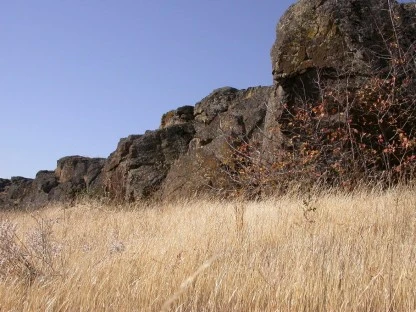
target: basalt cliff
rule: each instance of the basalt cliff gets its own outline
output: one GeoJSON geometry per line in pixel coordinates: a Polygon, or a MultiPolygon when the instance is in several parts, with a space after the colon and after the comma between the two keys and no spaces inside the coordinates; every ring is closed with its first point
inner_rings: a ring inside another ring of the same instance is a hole
{"type": "Polygon", "coordinates": [[[71,202],[80,195],[97,196],[123,202],[151,199],[167,200],[194,196],[199,194],[217,196],[257,196],[286,188],[291,181],[316,182],[350,186],[360,179],[395,181],[411,177],[416,156],[416,40],[416,2],[402,3],[384,0],[300,0],[287,10],[277,25],[277,38],[271,50],[273,85],[239,90],[230,87],[218,88],[193,106],[184,106],[163,115],[159,129],[121,139],[115,151],[107,158],[94,158],[70,156],[58,160],[55,171],[40,171],[34,179],[19,177],[0,179],[0,209],[40,207],[51,202],[71,202]]]}

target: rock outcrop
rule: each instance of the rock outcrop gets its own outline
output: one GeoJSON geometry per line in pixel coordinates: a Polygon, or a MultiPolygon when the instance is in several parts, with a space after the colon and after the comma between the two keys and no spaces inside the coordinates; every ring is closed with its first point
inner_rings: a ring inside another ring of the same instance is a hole
{"type": "MultiPolygon", "coordinates": [[[[375,0],[301,0],[292,5],[280,20],[277,27],[277,39],[271,51],[274,85],[274,97],[269,106],[274,112],[266,118],[265,143],[274,142],[272,157],[266,160],[282,169],[279,173],[288,172],[293,179],[298,172],[302,179],[329,181],[349,185],[360,179],[375,181],[385,179],[391,181],[409,179],[415,150],[406,143],[415,140],[414,129],[416,125],[414,113],[416,106],[416,67],[414,62],[416,54],[416,2],[401,4],[395,1],[375,0]],[[397,136],[399,132],[404,139],[401,143],[397,136]]],[[[270,152],[270,147],[263,145],[264,153],[270,152]]]]}
{"type": "Polygon", "coordinates": [[[389,40],[395,36],[406,37],[407,45],[414,44],[415,32],[415,4],[400,4],[393,2],[390,8],[389,1],[381,0],[351,0],[347,1],[327,0],[301,0],[291,6],[281,19],[277,27],[277,39],[271,50],[274,81],[284,85],[290,82],[290,77],[295,77],[316,69],[334,71],[339,74],[358,75],[368,76],[373,74],[389,54],[389,40]],[[392,20],[396,24],[392,27],[392,20]],[[380,55],[386,56],[381,58],[380,55]]]}
{"type": "Polygon", "coordinates": [[[249,142],[260,142],[262,137],[262,130],[267,109],[267,105],[272,91],[272,87],[258,87],[242,90],[227,87],[215,90],[211,94],[195,105],[195,116],[194,123],[195,133],[185,154],[178,158],[169,171],[167,176],[162,185],[161,190],[156,194],[161,198],[179,198],[193,195],[198,193],[226,195],[232,188],[228,168],[231,164],[236,143],[249,142]]]}
{"type": "Polygon", "coordinates": [[[10,180],[6,179],[4,179],[0,178],[0,193],[6,192],[5,191],[8,186],[10,186],[11,182],[10,180]]]}
{"type": "MultiPolygon", "coordinates": [[[[101,195],[123,202],[153,198],[164,199],[188,197],[197,194],[228,196],[231,190],[251,185],[253,194],[272,180],[270,176],[260,182],[249,176],[244,178],[249,180],[242,183],[240,173],[245,174],[254,167],[257,175],[272,168],[276,169],[288,164],[282,159],[287,155],[313,155],[301,164],[307,166],[312,159],[324,155],[326,163],[321,163],[320,171],[335,170],[337,154],[329,149],[338,149],[326,141],[326,137],[334,134],[327,129],[339,129],[348,124],[351,131],[355,119],[346,120],[342,97],[328,101],[322,89],[337,86],[343,95],[359,97],[355,92],[385,69],[385,75],[390,75],[392,61],[403,62],[404,56],[395,60],[395,53],[402,50],[414,63],[416,51],[416,3],[401,4],[382,0],[300,0],[286,11],[277,26],[277,39],[271,50],[273,86],[251,88],[240,90],[230,87],[218,88],[194,106],[182,106],[163,115],[159,129],[121,139],[116,149],[107,159],[76,156],[64,157],[58,161],[56,171],[40,171],[33,180],[15,176],[12,180],[0,179],[0,208],[37,207],[56,201],[72,201],[78,194],[101,195]],[[313,150],[308,136],[327,144],[328,150],[322,152],[313,150]],[[337,108],[322,108],[324,102],[337,103],[337,108]],[[315,122],[312,128],[308,126],[309,120],[315,122]]],[[[414,70],[415,65],[406,69],[406,86],[411,89],[414,85],[414,70]]],[[[289,177],[293,171],[287,170],[289,177]]]]}
{"type": "Polygon", "coordinates": [[[91,158],[79,156],[70,156],[59,159],[57,162],[57,167],[54,172],[54,176],[56,180],[56,185],[49,194],[49,201],[71,201],[80,194],[87,194],[92,195],[96,194],[103,195],[102,178],[101,172],[104,166],[106,159],[102,158],[91,158]]]}
{"type": "Polygon", "coordinates": [[[48,171],[44,170],[37,173],[35,179],[30,179],[22,177],[12,177],[11,180],[0,179],[0,200],[1,208],[6,209],[24,208],[27,209],[41,207],[51,202],[72,202],[79,194],[94,194],[94,191],[99,191],[103,195],[101,183],[99,179],[105,159],[99,158],[90,158],[78,156],[70,156],[58,160],[56,171],[48,171]]]}
{"type": "Polygon", "coordinates": [[[158,130],[152,131],[148,131],[143,135],[134,135],[121,140],[118,145],[116,151],[111,154],[107,160],[103,171],[104,185],[107,194],[112,198],[120,200],[129,201],[148,198],[159,189],[161,184],[168,173],[172,165],[179,157],[187,152],[189,143],[193,137],[195,132],[193,124],[189,122],[164,127],[158,130]]]}
{"type": "Polygon", "coordinates": [[[162,129],[170,126],[184,124],[190,122],[194,119],[194,107],[192,106],[182,106],[184,107],[179,107],[178,109],[170,111],[166,113],[162,116],[160,128],[162,129]]]}

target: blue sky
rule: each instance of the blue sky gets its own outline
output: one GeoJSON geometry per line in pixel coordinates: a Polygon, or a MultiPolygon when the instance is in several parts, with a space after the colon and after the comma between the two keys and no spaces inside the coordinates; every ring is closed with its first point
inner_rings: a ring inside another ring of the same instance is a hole
{"type": "Polygon", "coordinates": [[[0,177],[22,176],[33,177],[40,169],[55,170],[57,158],[73,155],[106,157],[114,150],[120,138],[157,128],[163,113],[184,105],[193,105],[216,88],[226,86],[240,88],[272,84],[271,66],[269,51],[275,39],[275,27],[280,15],[295,1],[269,0],[116,0],[7,0],[0,3],[0,36],[1,40],[0,59],[0,134],[0,177]]]}

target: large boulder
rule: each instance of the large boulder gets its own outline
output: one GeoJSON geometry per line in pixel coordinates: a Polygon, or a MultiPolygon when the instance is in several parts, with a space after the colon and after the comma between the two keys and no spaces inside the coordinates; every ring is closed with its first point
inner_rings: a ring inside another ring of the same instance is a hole
{"type": "Polygon", "coordinates": [[[383,0],[350,0],[346,1],[330,0],[300,0],[290,7],[280,20],[277,27],[277,39],[271,50],[274,79],[278,84],[288,82],[287,78],[297,76],[313,69],[329,69],[340,74],[371,75],[374,69],[379,67],[384,58],[376,57],[381,55],[389,56],[389,42],[395,36],[407,36],[408,44],[414,41],[415,17],[415,4],[400,4],[383,0]]]}

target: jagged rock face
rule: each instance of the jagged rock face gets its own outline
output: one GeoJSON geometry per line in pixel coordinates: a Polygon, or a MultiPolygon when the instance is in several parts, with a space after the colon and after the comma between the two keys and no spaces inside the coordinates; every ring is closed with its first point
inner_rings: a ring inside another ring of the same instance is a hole
{"type": "Polygon", "coordinates": [[[36,208],[41,207],[51,202],[64,202],[71,201],[82,192],[86,193],[98,189],[103,189],[99,178],[105,159],[76,156],[70,156],[58,160],[57,170],[53,171],[39,171],[36,175],[35,179],[29,179],[21,177],[14,177],[10,180],[0,179],[0,208],[6,209],[21,208],[36,208]]]}
{"type": "Polygon", "coordinates": [[[1,188],[5,190],[0,198],[0,205],[3,197],[12,206],[27,204],[39,207],[49,202],[60,201],[71,201],[79,194],[96,194],[100,196],[107,196],[120,201],[132,201],[156,197],[166,199],[183,196],[189,196],[196,191],[210,191],[227,190],[229,179],[221,170],[222,166],[227,165],[233,152],[231,147],[234,140],[260,141],[267,104],[273,87],[259,87],[242,90],[227,87],[215,90],[193,107],[187,106],[181,107],[164,115],[160,129],[153,131],[148,131],[142,135],[133,135],[120,140],[116,150],[106,159],[75,156],[65,157],[59,160],[55,171],[40,171],[34,180],[21,178],[1,181],[1,188]]]}
{"type": "MultiPolygon", "coordinates": [[[[413,135],[413,116],[408,112],[414,110],[414,103],[411,96],[406,97],[414,87],[414,68],[416,33],[416,3],[400,4],[395,1],[379,0],[301,0],[292,5],[279,21],[277,28],[277,39],[271,50],[271,54],[275,86],[274,97],[269,105],[272,109],[266,118],[265,142],[281,142],[275,148],[274,157],[265,159],[273,164],[294,163],[299,167],[294,170],[304,177],[311,172],[311,180],[320,177],[322,181],[338,183],[350,174],[351,180],[362,178],[364,171],[367,176],[376,175],[375,171],[383,172],[383,165],[370,160],[370,153],[362,157],[359,167],[356,154],[365,154],[355,146],[371,147],[373,155],[385,157],[383,144],[378,144],[377,137],[382,134],[384,142],[394,143],[393,134],[397,130],[413,135]],[[295,162],[290,159],[301,159],[305,155],[317,154],[313,161],[295,162]],[[387,112],[383,112],[384,108],[376,105],[377,99],[367,98],[368,93],[384,101],[387,112]],[[390,79],[395,83],[390,89],[372,82],[376,81],[388,85],[390,79]],[[282,161],[281,152],[290,151],[290,156],[282,161]],[[402,122],[399,116],[407,113],[409,118],[402,122]],[[384,117],[389,114],[395,115],[387,123],[384,117]],[[336,136],[336,130],[349,134],[336,136]],[[284,104],[285,110],[279,110],[279,103],[284,104]],[[307,170],[303,164],[312,165],[307,170]],[[392,105],[391,98],[397,102],[392,105]],[[332,139],[329,133],[337,139],[332,139]],[[367,174],[373,169],[373,174],[367,174]]],[[[271,151],[266,144],[262,149],[265,153],[271,151]]]]}
{"type": "Polygon", "coordinates": [[[0,209],[3,208],[7,207],[6,206],[7,190],[9,185],[11,184],[11,181],[7,179],[0,179],[0,209]]]}
{"type": "Polygon", "coordinates": [[[249,88],[245,90],[238,90],[233,88],[225,87],[214,91],[195,106],[195,124],[196,134],[194,140],[196,147],[203,147],[208,145],[218,159],[224,161],[228,157],[230,140],[239,139],[251,139],[261,129],[267,109],[266,105],[270,96],[271,88],[267,87],[263,87],[249,88]]]}
{"type": "Polygon", "coordinates": [[[17,207],[20,208],[30,208],[42,206],[48,202],[50,192],[57,184],[53,171],[42,171],[37,174],[35,179],[30,179],[22,177],[12,177],[5,190],[2,197],[2,208],[7,208],[12,209],[17,207]]]}
{"type": "Polygon", "coordinates": [[[56,176],[60,184],[70,182],[81,184],[85,184],[85,186],[90,186],[100,173],[103,167],[105,162],[105,158],[91,158],[79,156],[70,156],[62,158],[57,161],[57,167],[55,171],[56,176]]]}
{"type": "Polygon", "coordinates": [[[224,194],[230,190],[230,180],[223,168],[228,165],[234,152],[232,146],[235,141],[245,141],[249,142],[260,141],[262,136],[261,130],[263,125],[269,99],[273,91],[273,87],[263,87],[249,88],[245,90],[239,90],[229,87],[225,87],[214,91],[195,106],[195,119],[194,123],[195,131],[194,137],[190,142],[188,152],[177,160],[171,168],[158,195],[164,199],[188,197],[196,193],[213,194],[224,194]]]}
{"type": "Polygon", "coordinates": [[[92,194],[103,192],[103,187],[101,179],[101,171],[104,166],[106,159],[102,158],[93,158],[78,156],[70,156],[59,159],[57,162],[57,167],[54,173],[58,183],[49,196],[49,201],[68,201],[72,200],[81,193],[92,194]]]}
{"type": "Polygon", "coordinates": [[[6,189],[11,183],[11,181],[7,179],[4,179],[0,178],[0,193],[4,192],[6,189]]]}
{"type": "Polygon", "coordinates": [[[184,124],[190,122],[194,119],[194,107],[192,106],[182,106],[184,107],[179,107],[178,109],[170,111],[166,113],[162,116],[161,122],[160,129],[166,128],[170,126],[184,124]]]}
{"type": "Polygon", "coordinates": [[[160,129],[153,131],[148,131],[143,135],[135,135],[121,140],[115,152],[110,155],[104,168],[104,183],[107,193],[113,198],[124,201],[129,201],[154,197],[166,199],[183,196],[189,196],[196,191],[213,189],[225,186],[228,177],[223,176],[219,170],[220,166],[227,163],[232,153],[230,146],[232,139],[251,139],[259,134],[266,112],[266,106],[272,87],[250,88],[244,91],[228,87],[215,90],[193,107],[185,106],[169,112],[163,116],[160,129]]]}
{"type": "Polygon", "coordinates": [[[34,179],[30,179],[22,177],[12,177],[11,180],[11,184],[8,189],[7,195],[7,199],[13,201],[13,203],[17,204],[19,203],[28,195],[34,179]]]}
{"type": "MultiPolygon", "coordinates": [[[[404,34],[410,35],[409,28],[415,27],[415,14],[414,4],[400,5],[392,1],[392,7],[397,11],[390,17],[389,3],[385,0],[301,0],[291,6],[281,19],[277,27],[277,39],[271,50],[274,80],[278,83],[286,83],[285,79],[302,74],[311,69],[329,69],[336,70],[339,74],[346,70],[350,74],[370,75],[375,67],[381,66],[379,63],[373,64],[375,54],[388,55],[385,40],[393,37],[392,17],[398,25],[396,26],[405,28],[404,34]]],[[[404,33],[398,29],[398,33],[404,33]]]]}
{"type": "Polygon", "coordinates": [[[107,193],[113,198],[120,200],[131,201],[150,197],[153,193],[159,189],[160,185],[166,176],[171,166],[178,157],[187,152],[189,143],[193,137],[195,131],[192,123],[189,122],[170,126],[154,131],[148,131],[143,135],[130,136],[120,141],[116,150],[108,159],[104,169],[104,183],[107,193]]]}
{"type": "Polygon", "coordinates": [[[38,192],[39,191],[40,191],[44,193],[49,194],[59,183],[57,179],[54,171],[40,171],[36,174],[36,178],[33,180],[33,184],[38,192]]]}
{"type": "Polygon", "coordinates": [[[284,139],[280,130],[281,106],[285,105],[292,107],[302,105],[307,102],[316,103],[322,96],[322,88],[343,89],[345,94],[349,91],[356,90],[362,87],[370,77],[378,76],[383,69],[389,71],[389,59],[393,49],[392,44],[399,42],[403,51],[415,51],[416,25],[416,3],[399,4],[395,1],[377,0],[300,0],[289,8],[281,18],[276,29],[276,40],[271,50],[271,55],[275,88],[273,97],[268,105],[269,109],[264,130],[265,138],[262,150],[263,154],[276,155],[284,139]],[[273,146],[272,151],[270,147],[271,142],[273,146]]]}
{"type": "Polygon", "coordinates": [[[54,171],[39,171],[36,175],[35,179],[31,182],[30,187],[26,196],[22,200],[26,206],[31,208],[36,207],[42,206],[46,204],[51,200],[52,200],[52,196],[54,189],[58,186],[58,182],[54,171]]]}

